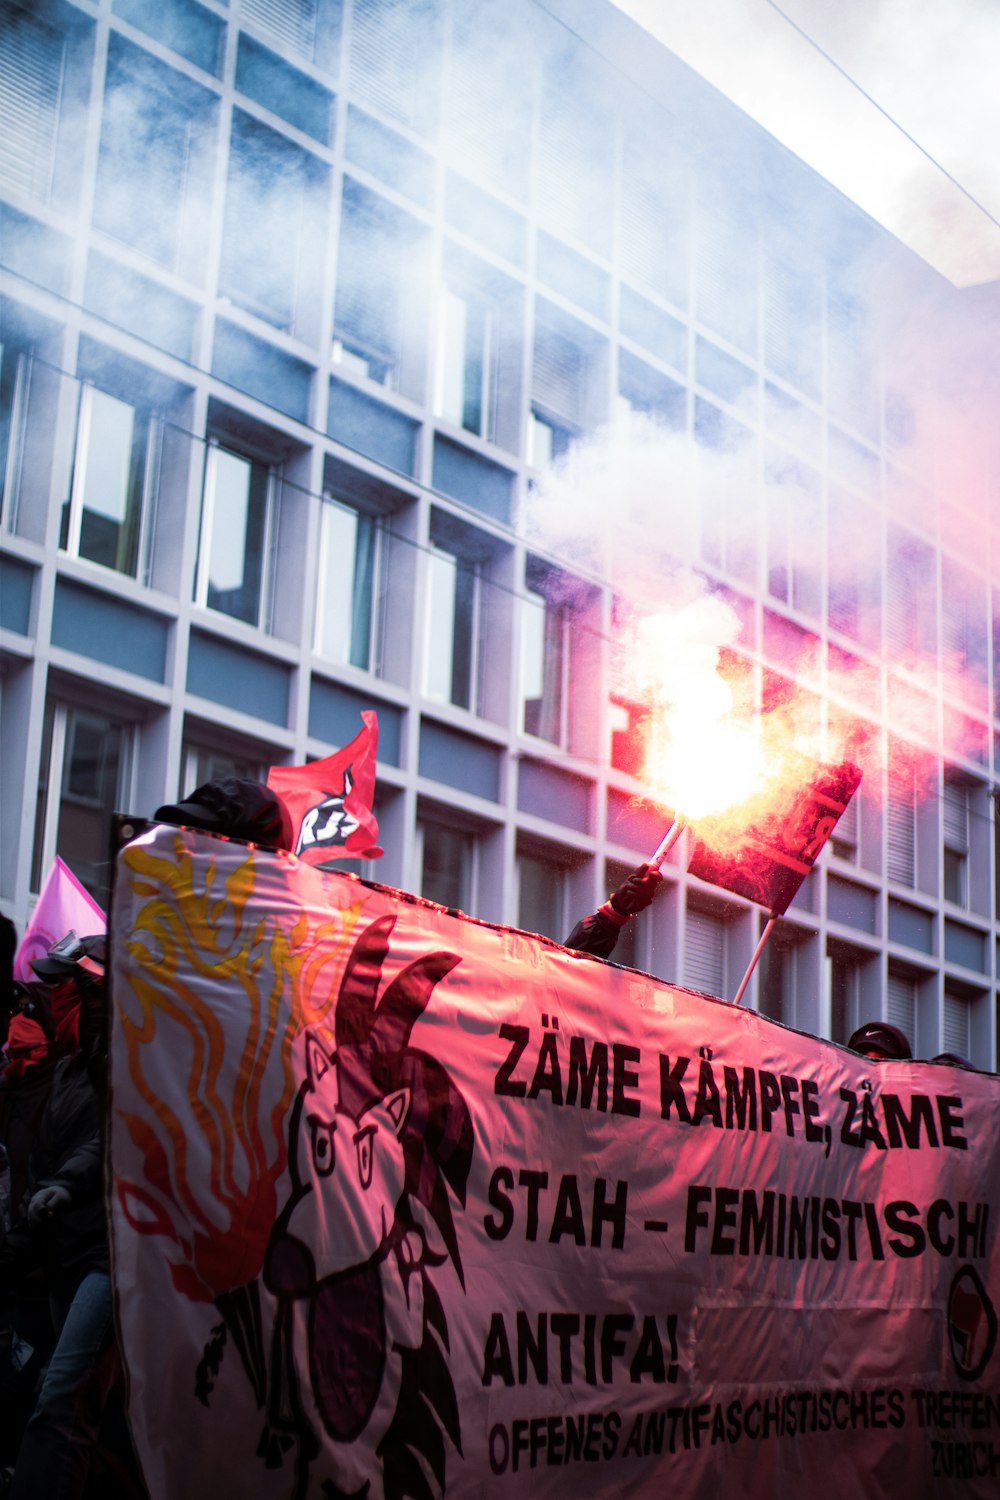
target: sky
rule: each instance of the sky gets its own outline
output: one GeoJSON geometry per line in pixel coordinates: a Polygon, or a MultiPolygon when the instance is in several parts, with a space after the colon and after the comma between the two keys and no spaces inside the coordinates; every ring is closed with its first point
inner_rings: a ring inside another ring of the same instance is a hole
{"type": "Polygon", "coordinates": [[[789,148],[958,287],[1000,280],[1000,140],[1000,0],[716,0],[616,0],[616,4],[789,148]]]}

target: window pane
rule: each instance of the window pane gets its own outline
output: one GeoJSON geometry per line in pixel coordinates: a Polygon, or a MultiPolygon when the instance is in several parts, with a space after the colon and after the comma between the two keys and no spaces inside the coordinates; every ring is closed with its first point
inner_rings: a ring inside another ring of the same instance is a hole
{"type": "Polygon", "coordinates": [[[17,404],[19,372],[21,360],[19,351],[8,345],[0,344],[0,516],[8,514],[12,500],[10,493],[16,464],[15,443],[16,408],[17,404]]]}
{"type": "Polygon", "coordinates": [[[455,573],[454,644],[451,701],[457,706],[473,709],[478,706],[475,700],[475,661],[478,648],[478,574],[460,562],[455,573]]]}
{"type": "Polygon", "coordinates": [[[832,958],[830,970],[831,1002],[831,1039],[845,1044],[858,1025],[859,966],[856,962],[841,958],[832,958]]]}
{"type": "Polygon", "coordinates": [[[439,337],[439,360],[436,408],[440,415],[480,436],[493,438],[493,413],[494,361],[492,315],[481,299],[466,299],[447,289],[443,293],[439,337]]]}
{"type": "Polygon", "coordinates": [[[943,1045],[945,1050],[966,1058],[971,1050],[971,1021],[972,1005],[968,999],[946,991],[943,1004],[943,1045]]]}
{"type": "Polygon", "coordinates": [[[394,215],[370,193],[345,182],[337,264],[334,358],[385,386],[396,387],[401,346],[401,297],[409,251],[415,250],[414,229],[402,215],[394,215]]]}
{"type": "Polygon", "coordinates": [[[212,494],[207,591],[206,601],[209,607],[252,624],[260,623],[266,535],[268,475],[266,468],[223,449],[216,449],[210,457],[212,494]]]}
{"type": "Polygon", "coordinates": [[[307,202],[309,171],[304,154],[277,133],[236,111],[233,122],[220,284],[237,302],[277,326],[291,329],[294,319],[300,240],[307,202]]]}
{"type": "Polygon", "coordinates": [[[903,1031],[912,1047],[916,1034],[917,1002],[918,995],[916,982],[908,976],[897,974],[890,970],[887,977],[886,1008],[886,1019],[903,1031]]]}
{"type": "Polygon", "coordinates": [[[521,604],[521,687],[523,703],[523,727],[526,732],[538,733],[536,725],[540,722],[544,683],[545,629],[546,608],[544,599],[536,595],[530,595],[521,604]]]}
{"type": "Polygon", "coordinates": [[[444,906],[467,910],[470,903],[472,835],[447,828],[435,822],[425,822],[421,824],[423,836],[423,856],[421,890],[423,896],[444,906]]]}
{"type": "Polygon", "coordinates": [[[432,553],[428,560],[428,635],[425,656],[425,689],[427,696],[441,702],[451,701],[453,672],[456,617],[455,599],[457,567],[456,558],[443,553],[432,553]]]}
{"type": "Polygon", "coordinates": [[[255,781],[266,781],[268,767],[259,761],[228,755],[189,743],[184,746],[183,764],[185,768],[178,794],[182,798],[190,791],[210,781],[230,777],[255,781]]]}
{"type": "Polygon", "coordinates": [[[562,735],[563,682],[565,661],[567,616],[564,605],[553,602],[531,586],[533,570],[529,561],[528,598],[521,601],[522,647],[521,661],[522,671],[523,731],[560,744],[562,735]]]}
{"type": "Polygon", "coordinates": [[[437,399],[436,403],[438,414],[457,424],[462,423],[465,374],[465,355],[467,324],[467,307],[464,299],[446,289],[443,295],[439,336],[439,359],[437,399]]]}
{"type": "Polygon", "coordinates": [[[317,585],[317,650],[337,661],[368,670],[372,669],[374,637],[377,569],[379,550],[379,529],[376,519],[329,500],[324,503],[321,524],[321,551],[317,585]]]}
{"type": "Polygon", "coordinates": [[[684,984],[710,995],[722,996],[724,985],[727,929],[722,920],[708,913],[687,909],[684,938],[684,984]]]}
{"type": "Polygon", "coordinates": [[[48,203],[52,187],[63,75],[64,43],[49,28],[14,9],[0,16],[0,184],[48,203]]]}
{"type": "Polygon", "coordinates": [[[518,860],[519,888],[518,924],[523,930],[547,935],[561,942],[565,935],[563,906],[564,872],[561,866],[550,860],[535,856],[521,855],[518,860]]]}
{"type": "Polygon", "coordinates": [[[314,56],[317,20],[317,0],[242,0],[241,10],[243,18],[250,21],[281,44],[289,47],[309,60],[314,56]]]}
{"type": "Polygon", "coordinates": [[[477,648],[477,574],[453,555],[435,551],[429,558],[427,612],[428,624],[425,654],[425,693],[431,698],[466,708],[474,708],[474,665],[477,648]]]}
{"type": "Polygon", "coordinates": [[[138,559],[143,476],[148,418],[124,402],[93,388],[86,390],[81,404],[74,477],[74,499],[79,512],[79,556],[134,576],[138,559]]]}
{"type": "Polygon", "coordinates": [[[176,268],[180,220],[190,153],[191,124],[163,93],[149,87],[148,81],[115,75],[120,71],[112,68],[104,103],[100,154],[93,222],[110,235],[130,245],[172,270],[176,268]],[[156,193],[137,193],[130,185],[142,182],[156,182],[156,193]]]}
{"type": "Polygon", "coordinates": [[[67,709],[66,714],[66,731],[56,851],[86,888],[106,909],[110,874],[109,857],[111,819],[121,799],[124,763],[125,733],[123,726],[103,717],[67,709]]]}
{"type": "Polygon", "coordinates": [[[916,844],[915,793],[912,777],[899,773],[889,779],[886,823],[887,829],[887,871],[890,878],[910,887],[915,883],[916,844]]]}

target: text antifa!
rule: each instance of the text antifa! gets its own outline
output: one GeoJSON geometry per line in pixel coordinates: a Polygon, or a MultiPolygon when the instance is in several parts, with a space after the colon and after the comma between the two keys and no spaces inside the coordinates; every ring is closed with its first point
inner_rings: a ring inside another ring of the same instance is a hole
{"type": "MultiPolygon", "coordinates": [[[[817,1081],[751,1067],[715,1066],[710,1057],[658,1055],[659,1109],[661,1118],[692,1127],[706,1125],[716,1129],[768,1133],[777,1130],[830,1148],[834,1130],[825,1120],[817,1081]]],[[[503,1023],[497,1033],[509,1047],[495,1074],[497,1096],[545,1101],[552,1105],[638,1117],[642,1109],[639,1092],[642,1055],[639,1047],[623,1043],[607,1044],[545,1028],[540,1041],[533,1044],[530,1027],[503,1023]]],[[[960,1096],[913,1093],[907,1097],[884,1089],[876,1098],[864,1088],[840,1087],[836,1138],[845,1147],[887,1150],[935,1148],[968,1149],[960,1096]]]]}

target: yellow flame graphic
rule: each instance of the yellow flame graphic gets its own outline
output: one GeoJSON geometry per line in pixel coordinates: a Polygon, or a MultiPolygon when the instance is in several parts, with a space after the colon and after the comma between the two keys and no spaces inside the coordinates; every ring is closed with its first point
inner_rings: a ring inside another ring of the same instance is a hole
{"type": "Polygon", "coordinates": [[[174,837],[171,859],[139,843],[123,851],[119,880],[127,882],[135,913],[128,940],[127,983],[116,973],[115,1011],[133,1091],[142,1109],[116,1109],[144,1163],[141,1181],[117,1180],[116,1189],[125,1218],[136,1232],[172,1239],[171,1270],[177,1288],[199,1301],[241,1284],[259,1272],[276,1209],[276,1186],[287,1162],[285,1119],[295,1091],[291,1046],[303,1028],[329,1025],[362,903],[314,912],[297,905],[285,886],[271,881],[264,901],[253,850],[221,880],[218,859],[194,859],[182,835],[174,837]]]}

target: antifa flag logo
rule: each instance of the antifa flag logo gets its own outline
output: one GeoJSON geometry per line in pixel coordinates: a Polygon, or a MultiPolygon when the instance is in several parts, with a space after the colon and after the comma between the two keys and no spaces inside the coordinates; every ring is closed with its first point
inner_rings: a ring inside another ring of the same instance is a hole
{"type": "Polygon", "coordinates": [[[384,851],[377,845],[378,823],[374,810],[378,729],[377,715],[371,709],[362,712],[363,727],[351,742],[327,757],[298,766],[270,767],[266,784],[280,798],[288,814],[294,833],[294,853],[307,862],[320,865],[337,859],[378,858],[384,851]]]}
{"type": "Polygon", "coordinates": [[[961,1379],[974,1380],[981,1375],[993,1354],[997,1338],[997,1317],[991,1300],[977,1272],[969,1265],[956,1274],[951,1286],[948,1304],[948,1325],[949,1339],[956,1372],[961,1379]]]}
{"type": "Polygon", "coordinates": [[[294,853],[301,856],[304,851],[327,846],[344,846],[355,831],[361,826],[359,821],[345,806],[353,787],[352,767],[348,766],[344,773],[343,791],[338,794],[332,794],[310,808],[303,817],[294,853]]]}

